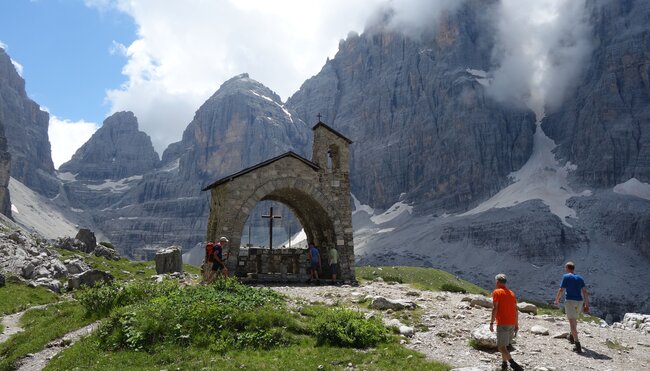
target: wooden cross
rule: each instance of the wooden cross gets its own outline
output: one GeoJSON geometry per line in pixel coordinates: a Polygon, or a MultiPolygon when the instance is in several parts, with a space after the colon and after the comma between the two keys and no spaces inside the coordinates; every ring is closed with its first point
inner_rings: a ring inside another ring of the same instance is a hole
{"type": "Polygon", "coordinates": [[[272,240],[273,242],[273,220],[282,218],[282,216],[273,214],[273,207],[270,207],[270,211],[268,215],[262,215],[263,218],[269,218],[269,247],[271,251],[273,246],[272,240]]]}
{"type": "Polygon", "coordinates": [[[319,112],[317,116],[319,121],[320,122],[321,122],[321,118],[322,116],[319,112]]]}

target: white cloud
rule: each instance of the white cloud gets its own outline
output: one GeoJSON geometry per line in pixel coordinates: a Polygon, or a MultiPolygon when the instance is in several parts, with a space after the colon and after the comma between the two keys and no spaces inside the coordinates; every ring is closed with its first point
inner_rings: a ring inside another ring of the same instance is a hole
{"type": "Polygon", "coordinates": [[[74,122],[64,119],[60,119],[53,115],[50,115],[50,119],[48,133],[51,145],[52,159],[56,169],[62,164],[70,160],[75,151],[85,143],[99,127],[96,123],[88,122],[82,120],[74,122]]]}
{"type": "Polygon", "coordinates": [[[136,0],[85,0],[86,4],[104,11],[115,8],[133,17],[138,29],[137,40],[123,48],[115,43],[111,48],[111,52],[123,52],[129,59],[122,72],[129,79],[124,85],[107,91],[107,99],[111,105],[111,112],[130,110],[136,114],[141,129],[151,136],[157,151],[161,153],[169,143],[179,140],[183,131],[201,104],[227,79],[244,72],[274,90],[284,99],[294,93],[305,80],[318,72],[328,57],[332,57],[337,50],[339,40],[351,30],[362,31],[369,11],[384,0],[360,2],[341,0],[300,1],[226,0],[214,1],[136,0]]]}
{"type": "Polygon", "coordinates": [[[546,109],[553,109],[558,107],[567,92],[576,82],[592,49],[591,28],[585,6],[585,0],[541,0],[526,2],[518,0],[503,0],[497,8],[494,17],[498,32],[494,57],[498,67],[493,73],[494,78],[489,90],[497,99],[510,103],[519,103],[527,105],[540,115],[546,109]]]}

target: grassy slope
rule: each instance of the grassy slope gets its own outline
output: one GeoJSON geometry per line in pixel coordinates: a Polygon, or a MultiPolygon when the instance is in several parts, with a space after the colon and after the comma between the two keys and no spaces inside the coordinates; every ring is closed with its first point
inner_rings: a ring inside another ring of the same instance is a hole
{"type": "MultiPolygon", "coordinates": [[[[447,365],[425,360],[419,353],[408,350],[393,341],[367,350],[359,350],[327,346],[317,346],[313,337],[305,335],[298,344],[265,350],[248,349],[216,352],[190,345],[183,347],[167,344],[157,346],[155,352],[150,353],[127,350],[109,351],[101,349],[96,334],[77,343],[54,358],[47,368],[51,370],[68,369],[114,369],[118,364],[120,368],[152,370],[171,367],[183,369],[195,369],[219,367],[225,369],[239,369],[242,365],[247,369],[313,369],[321,365],[326,369],[343,369],[349,362],[362,369],[376,370],[395,369],[419,369],[442,370],[448,369],[447,365]]],[[[357,277],[363,281],[379,276],[386,281],[399,281],[420,289],[438,291],[444,287],[456,287],[471,293],[486,294],[485,290],[445,272],[432,269],[408,267],[357,267],[357,277]]],[[[144,279],[155,273],[152,262],[131,262],[125,259],[111,261],[82,253],[59,250],[64,259],[79,254],[93,267],[111,272],[119,280],[144,279]]],[[[70,315],[64,313],[59,317],[49,317],[49,323],[68,332],[85,325],[91,320],[84,316],[81,308],[69,309],[70,315]]],[[[48,333],[33,345],[22,345],[12,351],[3,351],[12,359],[19,357],[29,348],[29,352],[38,351],[53,335],[50,330],[41,329],[37,332],[48,333]]],[[[189,272],[198,273],[198,268],[184,265],[189,272]]],[[[8,358],[1,360],[5,366],[8,358]]]]}
{"type": "Polygon", "coordinates": [[[387,282],[396,282],[408,284],[419,289],[433,291],[444,291],[445,287],[456,287],[469,293],[482,294],[487,294],[487,291],[467,281],[462,280],[447,272],[435,269],[414,267],[370,267],[356,267],[356,274],[358,279],[363,280],[372,280],[376,277],[380,277],[387,282]]]}
{"type": "Polygon", "coordinates": [[[58,300],[58,295],[43,287],[37,287],[33,288],[25,285],[7,282],[6,286],[0,288],[0,315],[15,313],[34,305],[46,304],[54,302],[58,300]]]}

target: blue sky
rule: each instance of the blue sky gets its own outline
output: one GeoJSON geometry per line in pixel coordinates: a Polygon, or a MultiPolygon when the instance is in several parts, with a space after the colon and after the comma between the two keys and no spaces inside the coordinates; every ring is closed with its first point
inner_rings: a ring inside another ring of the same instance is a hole
{"type": "Polygon", "coordinates": [[[96,122],[101,122],[110,110],[110,104],[106,100],[105,90],[111,87],[117,87],[128,79],[120,72],[126,61],[124,54],[111,52],[115,41],[127,45],[136,39],[136,26],[127,14],[116,12],[101,12],[96,9],[85,6],[83,2],[75,0],[11,0],[0,2],[0,41],[7,45],[7,51],[10,57],[22,65],[28,95],[39,104],[48,108],[54,115],[74,121],[82,120],[96,122]]]}

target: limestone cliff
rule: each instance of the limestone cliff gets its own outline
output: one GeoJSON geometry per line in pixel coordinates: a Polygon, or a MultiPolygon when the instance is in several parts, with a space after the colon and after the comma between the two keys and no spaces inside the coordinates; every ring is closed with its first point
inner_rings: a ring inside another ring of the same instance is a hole
{"type": "Polygon", "coordinates": [[[41,110],[39,105],[27,97],[25,89],[25,82],[16,70],[10,58],[2,48],[0,48],[0,120],[3,124],[9,153],[11,154],[11,176],[34,190],[50,197],[55,196],[58,192],[58,183],[54,175],[54,168],[51,156],[51,149],[48,136],[49,114],[41,110]]]}
{"type": "Polygon", "coordinates": [[[650,22],[650,2],[642,0],[623,0],[619,1],[589,1],[592,14],[593,36],[598,45],[593,52],[585,73],[579,85],[558,110],[549,114],[543,123],[544,132],[559,144],[558,155],[578,166],[575,174],[580,181],[596,187],[610,187],[634,177],[643,182],[650,182],[650,22]]]}
{"type": "Polygon", "coordinates": [[[351,34],[340,45],[335,58],[327,62],[319,74],[306,81],[287,103],[304,121],[322,112],[327,123],[353,140],[351,178],[353,193],[363,203],[384,209],[396,202],[402,193],[422,211],[443,208],[449,210],[462,209],[496,192],[508,182],[507,175],[521,167],[531,154],[534,129],[534,117],[532,112],[498,104],[487,96],[483,82],[470,71],[477,70],[488,71],[493,44],[491,23],[482,15],[490,2],[468,1],[457,12],[446,14],[433,32],[425,32],[418,39],[385,29],[382,23],[369,27],[362,35],[351,34]]]}

